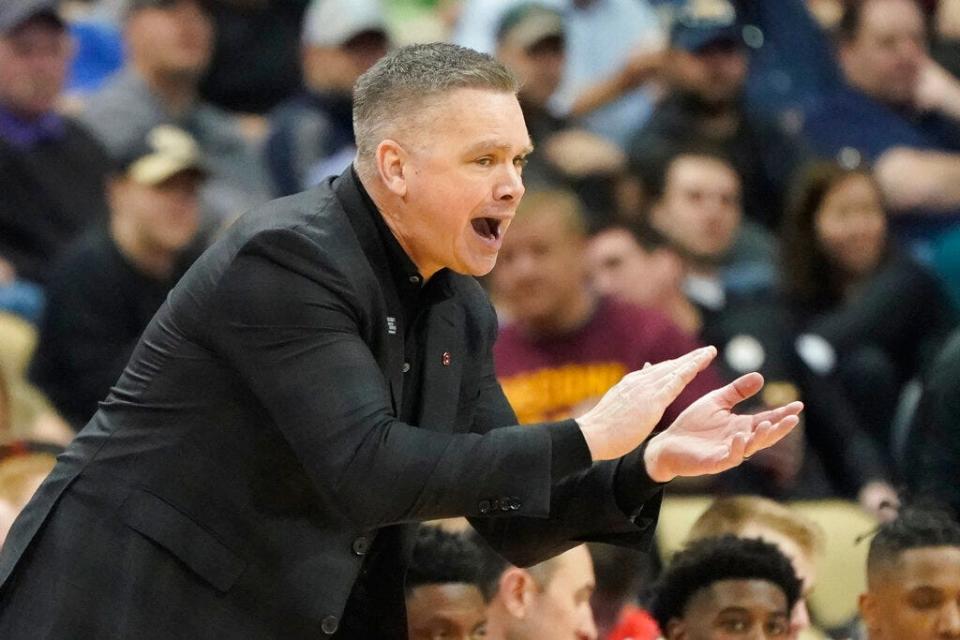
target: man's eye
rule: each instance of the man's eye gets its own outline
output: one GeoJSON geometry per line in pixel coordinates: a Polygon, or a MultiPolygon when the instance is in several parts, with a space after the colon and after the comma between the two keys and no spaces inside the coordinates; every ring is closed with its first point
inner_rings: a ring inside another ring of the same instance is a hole
{"type": "Polygon", "coordinates": [[[492,163],[492,159],[488,157],[483,157],[476,160],[476,163],[483,167],[490,166],[492,163]]]}
{"type": "Polygon", "coordinates": [[[519,157],[514,160],[514,164],[519,167],[521,168],[525,167],[528,163],[529,162],[528,158],[524,156],[525,157],[519,157]]]}

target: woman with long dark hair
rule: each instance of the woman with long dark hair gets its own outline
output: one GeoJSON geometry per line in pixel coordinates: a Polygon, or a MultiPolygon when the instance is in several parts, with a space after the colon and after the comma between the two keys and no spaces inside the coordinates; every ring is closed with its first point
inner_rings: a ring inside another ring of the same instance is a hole
{"type": "Polygon", "coordinates": [[[797,349],[813,367],[835,372],[860,412],[864,423],[890,452],[890,429],[902,385],[918,374],[955,322],[954,314],[938,280],[896,247],[888,233],[887,214],[879,187],[865,167],[847,168],[833,162],[819,161],[805,167],[795,184],[785,217],[782,237],[783,285],[801,331],[797,349]]]}

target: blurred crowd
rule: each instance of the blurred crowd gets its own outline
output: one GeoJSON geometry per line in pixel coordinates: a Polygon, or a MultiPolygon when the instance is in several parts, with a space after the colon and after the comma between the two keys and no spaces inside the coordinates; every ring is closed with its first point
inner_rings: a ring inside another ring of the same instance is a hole
{"type": "Polygon", "coordinates": [[[667,490],[656,554],[640,558],[610,547],[580,547],[536,568],[509,567],[456,522],[424,527],[407,584],[412,638],[702,638],[763,637],[960,638],[960,329],[960,0],[1,0],[0,22],[0,538],[60,452],[110,392],[142,331],[195,257],[244,211],[265,201],[307,189],[348,169],[355,152],[350,95],[356,78],[394,47],[412,42],[446,40],[492,54],[522,80],[519,98],[535,150],[523,172],[526,191],[486,286],[502,321],[495,356],[498,377],[521,423],[578,417],[628,371],[713,343],[721,355],[664,414],[664,427],[694,399],[747,371],[761,371],[768,383],[744,411],[804,400],[804,421],[786,440],[715,479],[677,481],[667,490]],[[818,569],[842,588],[826,599],[814,589],[818,569]]]}

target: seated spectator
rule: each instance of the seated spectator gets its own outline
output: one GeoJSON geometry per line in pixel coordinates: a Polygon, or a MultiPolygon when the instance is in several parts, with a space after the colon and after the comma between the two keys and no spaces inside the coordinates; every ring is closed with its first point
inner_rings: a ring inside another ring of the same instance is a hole
{"type": "Polygon", "coordinates": [[[960,637],[960,526],[941,512],[906,510],[895,520],[882,526],[872,540],[867,561],[867,592],[860,596],[859,604],[861,615],[868,633],[867,640],[939,640],[960,637]]]}
{"type": "Polygon", "coordinates": [[[128,154],[151,129],[162,124],[173,124],[193,134],[204,154],[210,171],[210,178],[204,186],[202,201],[205,211],[218,222],[231,220],[254,205],[268,198],[266,174],[257,154],[241,135],[235,119],[201,99],[198,92],[199,82],[210,61],[214,34],[210,17],[199,0],[130,0],[124,24],[124,40],[128,55],[127,66],[100,90],[89,97],[81,117],[114,157],[122,157],[128,154]]]}
{"type": "Polygon", "coordinates": [[[758,538],[776,546],[790,561],[796,575],[801,581],[802,590],[790,616],[790,626],[792,638],[810,626],[811,622],[806,602],[806,598],[815,585],[817,558],[823,551],[825,534],[819,525],[800,513],[769,499],[751,496],[719,498],[695,522],[688,536],[688,542],[730,534],[742,538],[758,538]]]}
{"type": "Polygon", "coordinates": [[[960,518],[960,483],[956,482],[958,468],[960,464],[960,418],[960,329],[951,335],[931,369],[924,375],[922,392],[906,438],[902,472],[911,496],[915,500],[932,501],[946,509],[951,510],[955,518],[960,518]]]}
{"type": "Polygon", "coordinates": [[[483,547],[485,551],[482,578],[492,596],[488,609],[487,633],[489,638],[519,640],[597,640],[597,633],[590,602],[595,585],[592,561],[586,546],[580,545],[539,564],[525,568],[512,566],[487,547],[483,547]]]}
{"type": "MultiPolygon", "coordinates": [[[[521,202],[499,254],[498,263],[492,273],[493,296],[507,312],[510,323],[502,330],[494,349],[497,376],[521,424],[574,417],[584,412],[627,373],[640,368],[646,363],[675,358],[698,346],[660,312],[638,308],[609,298],[598,298],[589,288],[584,260],[585,224],[578,199],[570,192],[557,190],[527,193],[521,202]]],[[[667,425],[693,400],[722,385],[711,368],[701,373],[666,411],[661,424],[667,425]]]]}
{"type": "Polygon", "coordinates": [[[739,492],[757,493],[778,499],[824,497],[838,494],[859,497],[870,510],[878,510],[881,502],[896,499],[886,480],[887,472],[883,455],[858,422],[858,414],[829,372],[816,373],[795,349],[790,313],[778,294],[773,256],[768,251],[770,239],[763,230],[743,226],[740,205],[740,178],[733,166],[720,155],[700,151],[680,154],[667,163],[663,184],[655,184],[649,212],[649,224],[668,237],[684,258],[686,271],[685,292],[698,310],[701,320],[700,341],[716,345],[720,353],[717,364],[728,379],[758,369],[769,381],[760,402],[771,407],[787,399],[803,399],[806,405],[804,426],[782,442],[752,459],[749,463],[721,478],[721,486],[739,492]]]}
{"type": "Polygon", "coordinates": [[[847,85],[825,98],[805,119],[804,134],[816,151],[850,166],[862,161],[872,165],[892,214],[891,222],[895,234],[912,245],[925,259],[930,257],[933,241],[950,229],[957,229],[960,220],[960,84],[928,57],[924,16],[916,0],[866,0],[849,3],[838,27],[839,59],[847,85]]]}
{"type": "Polygon", "coordinates": [[[86,229],[103,221],[106,215],[104,185],[110,161],[96,140],[73,120],[59,115],[55,110],[62,93],[71,56],[70,40],[54,0],[6,0],[0,3],[0,185],[0,265],[7,265],[0,286],[22,285],[18,291],[6,291],[7,296],[15,295],[31,316],[39,306],[39,290],[24,290],[22,283],[45,284],[51,264],[68,244],[86,229]]]}
{"type": "Polygon", "coordinates": [[[664,235],[643,223],[615,222],[595,230],[590,236],[586,256],[591,285],[601,295],[610,296],[641,307],[656,309],[667,315],[679,327],[690,335],[697,335],[701,329],[700,314],[684,293],[683,286],[686,271],[683,258],[664,235]]]}
{"type": "Polygon", "coordinates": [[[485,592],[481,578],[482,554],[478,547],[462,533],[451,533],[439,527],[424,525],[419,530],[405,578],[405,583],[408,635],[410,640],[476,640],[486,637],[487,604],[491,594],[485,592]]]}
{"type": "MultiPolygon", "coordinates": [[[[628,0],[537,0],[542,4],[564,12],[567,54],[563,71],[563,80],[552,100],[555,112],[564,116],[583,117],[581,124],[588,130],[622,147],[633,129],[648,116],[656,96],[656,88],[648,80],[658,68],[664,38],[659,18],[646,1],[628,0]],[[598,101],[595,97],[598,89],[603,97],[598,101]]],[[[525,0],[465,0],[453,39],[458,44],[491,53],[495,50],[497,28],[506,13],[525,0]]]]}
{"type": "Polygon", "coordinates": [[[745,539],[727,535],[697,541],[676,555],[661,577],[651,608],[666,640],[718,640],[731,637],[747,637],[768,640],[790,638],[790,614],[800,595],[802,583],[796,576],[789,560],[773,545],[758,539],[745,539]]]}
{"type": "Polygon", "coordinates": [[[671,45],[666,64],[665,74],[669,82],[669,90],[646,123],[637,130],[628,147],[631,167],[642,176],[646,184],[653,185],[660,181],[670,158],[682,152],[707,146],[728,157],[744,181],[742,188],[743,209],[747,218],[771,229],[777,228],[781,215],[782,201],[788,178],[800,159],[801,152],[795,141],[776,125],[749,116],[744,105],[744,90],[748,68],[748,54],[734,7],[725,0],[710,2],[690,2],[678,13],[671,32],[671,45]]]}
{"type": "Polygon", "coordinates": [[[39,344],[30,368],[29,377],[51,400],[63,416],[77,429],[85,424],[120,375],[140,335],[190,261],[186,251],[197,236],[199,225],[198,191],[206,172],[196,143],[186,132],[163,124],[150,132],[141,146],[124,159],[109,185],[111,212],[109,230],[100,230],[82,239],[66,255],[53,274],[48,289],[48,302],[40,327],[39,344]]]}
{"type": "Polygon", "coordinates": [[[350,164],[356,151],[352,120],[352,87],[358,77],[387,52],[389,41],[383,9],[379,0],[313,0],[304,18],[301,40],[303,75],[305,91],[280,105],[270,116],[270,131],[265,150],[274,194],[278,196],[289,195],[314,185],[327,176],[338,175],[350,164]]]}
{"type": "Polygon", "coordinates": [[[626,157],[621,149],[611,142],[574,124],[571,120],[554,114],[548,102],[561,82],[567,53],[567,39],[564,15],[558,10],[533,2],[522,2],[504,14],[497,31],[496,57],[516,75],[520,83],[518,97],[528,130],[539,151],[531,155],[524,170],[525,186],[567,186],[575,189],[582,200],[590,203],[589,211],[594,218],[615,215],[621,207],[615,192],[630,178],[626,175],[626,157]]]}
{"type": "Polygon", "coordinates": [[[834,368],[864,422],[884,452],[892,450],[890,428],[902,387],[928,365],[956,321],[951,305],[936,278],[900,251],[888,237],[888,219],[882,195],[874,177],[864,169],[847,169],[831,161],[812,164],[799,176],[785,223],[782,241],[784,287],[804,340],[816,339],[827,346],[822,365],[827,371],[834,368]]]}

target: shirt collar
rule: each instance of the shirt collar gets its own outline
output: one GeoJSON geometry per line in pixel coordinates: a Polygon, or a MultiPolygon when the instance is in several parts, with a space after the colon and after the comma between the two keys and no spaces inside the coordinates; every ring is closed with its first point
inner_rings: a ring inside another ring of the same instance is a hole
{"type": "Polygon", "coordinates": [[[33,120],[24,120],[0,105],[0,139],[4,140],[16,148],[23,150],[30,150],[44,142],[61,140],[66,132],[64,118],[55,112],[49,112],[33,120]]]}

